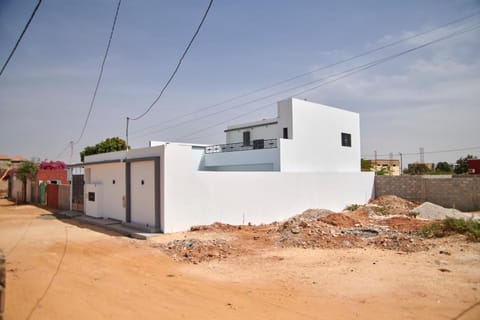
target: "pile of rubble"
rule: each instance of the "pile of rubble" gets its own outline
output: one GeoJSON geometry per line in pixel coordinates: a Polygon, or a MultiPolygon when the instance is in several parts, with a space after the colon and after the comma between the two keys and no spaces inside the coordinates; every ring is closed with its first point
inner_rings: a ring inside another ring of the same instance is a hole
{"type": "Polygon", "coordinates": [[[221,260],[233,256],[265,250],[278,246],[283,247],[314,248],[357,248],[370,247],[407,252],[413,252],[427,250],[433,244],[419,235],[419,231],[432,220],[443,219],[447,216],[460,217],[466,218],[471,216],[452,209],[448,209],[428,203],[422,205],[394,196],[382,196],[363,206],[357,206],[356,210],[337,213],[323,209],[310,209],[283,222],[257,226],[251,225],[239,226],[217,223],[205,226],[196,226],[191,228],[191,234],[198,233],[195,238],[171,241],[165,244],[156,244],[176,261],[185,261],[193,263],[215,260],[221,260]],[[207,233],[218,239],[199,239],[207,233]]]}
{"type": "Polygon", "coordinates": [[[182,239],[184,240],[175,240],[171,241],[166,244],[157,244],[153,246],[160,248],[176,261],[187,261],[195,264],[206,261],[215,260],[219,260],[227,258],[228,256],[232,254],[232,246],[225,240],[220,239],[216,240],[182,239]]]}
{"type": "Polygon", "coordinates": [[[352,212],[332,213],[325,216],[321,214],[316,217],[310,213],[294,216],[283,223],[277,228],[280,235],[278,242],[285,247],[320,248],[350,248],[370,246],[399,251],[410,252],[428,249],[423,243],[423,239],[416,233],[427,223],[410,217],[395,217],[387,218],[377,215],[374,211],[364,207],[352,212]]]}

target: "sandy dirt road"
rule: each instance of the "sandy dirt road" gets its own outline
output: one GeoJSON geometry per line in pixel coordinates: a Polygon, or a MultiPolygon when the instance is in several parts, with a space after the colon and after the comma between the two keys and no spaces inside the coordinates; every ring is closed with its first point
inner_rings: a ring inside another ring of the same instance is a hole
{"type": "MultiPolygon", "coordinates": [[[[212,261],[196,264],[176,262],[155,247],[155,243],[186,235],[168,235],[148,241],[130,239],[69,219],[56,219],[50,212],[34,206],[16,206],[5,200],[0,200],[0,247],[7,257],[6,319],[291,319],[480,319],[480,244],[466,243],[460,236],[437,240],[433,249],[414,253],[407,253],[369,248],[339,249],[309,249],[269,247],[219,261],[212,261]]],[[[205,237],[225,236],[204,233],[205,237]]]]}

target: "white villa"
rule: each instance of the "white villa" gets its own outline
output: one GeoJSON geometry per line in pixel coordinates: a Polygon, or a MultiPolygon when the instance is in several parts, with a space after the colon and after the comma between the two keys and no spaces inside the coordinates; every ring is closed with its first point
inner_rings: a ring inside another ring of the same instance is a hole
{"type": "Polygon", "coordinates": [[[198,145],[151,141],[150,147],[90,156],[85,157],[85,213],[91,216],[115,219],[153,231],[170,232],[185,230],[194,225],[218,222],[235,224],[252,223],[266,223],[281,220],[310,208],[342,209],[347,205],[355,203],[365,203],[372,197],[374,173],[360,171],[360,134],[359,117],[357,113],[301,100],[291,98],[278,102],[278,117],[230,126],[225,130],[227,143],[220,145],[198,145]]]}

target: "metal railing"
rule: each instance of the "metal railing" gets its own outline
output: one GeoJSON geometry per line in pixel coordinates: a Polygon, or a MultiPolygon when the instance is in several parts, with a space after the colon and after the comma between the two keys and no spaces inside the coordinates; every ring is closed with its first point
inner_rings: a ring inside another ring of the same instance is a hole
{"type": "Polygon", "coordinates": [[[206,154],[213,153],[220,153],[227,152],[242,151],[262,149],[270,149],[278,147],[277,139],[259,139],[251,141],[253,142],[249,145],[245,145],[242,143],[235,143],[227,144],[213,145],[206,147],[205,152],[206,154]]]}

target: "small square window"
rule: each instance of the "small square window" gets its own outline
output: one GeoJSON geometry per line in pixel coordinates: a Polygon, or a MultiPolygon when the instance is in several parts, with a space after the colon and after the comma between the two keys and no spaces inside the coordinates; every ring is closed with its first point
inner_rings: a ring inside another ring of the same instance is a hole
{"type": "Polygon", "coordinates": [[[341,142],[342,146],[347,147],[351,147],[351,134],[347,133],[341,133],[341,142]]]}

